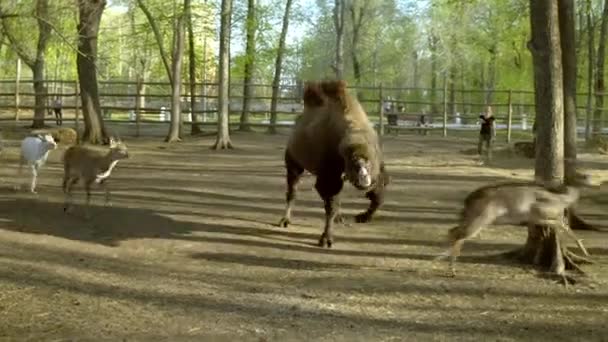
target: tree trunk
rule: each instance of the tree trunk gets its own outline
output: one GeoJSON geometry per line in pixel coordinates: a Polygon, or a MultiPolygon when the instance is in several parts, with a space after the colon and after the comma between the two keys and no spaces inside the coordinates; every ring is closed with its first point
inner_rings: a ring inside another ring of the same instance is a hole
{"type": "Polygon", "coordinates": [[[79,40],[79,50],[77,54],[77,65],[85,129],[83,135],[82,140],[93,144],[104,143],[108,143],[108,136],[102,119],[98,91],[96,62],[97,56],[97,39],[101,17],[106,4],[106,0],[79,0],[79,22],[77,27],[79,40]]]}
{"type": "Polygon", "coordinates": [[[219,48],[219,78],[218,101],[218,129],[216,142],[211,149],[231,149],[232,145],[229,134],[229,83],[230,69],[229,58],[230,36],[230,32],[232,8],[232,0],[222,0],[221,5],[220,45],[219,48]]]}
{"type": "Polygon", "coordinates": [[[45,78],[44,71],[44,57],[39,57],[32,68],[34,82],[33,83],[35,95],[35,108],[33,121],[32,128],[40,128],[44,127],[46,109],[47,99],[47,89],[44,83],[45,78]]]}
{"type": "Polygon", "coordinates": [[[173,48],[171,68],[171,86],[172,90],[171,109],[171,119],[169,131],[167,136],[165,139],[166,142],[177,142],[181,140],[180,136],[182,119],[181,106],[181,73],[183,61],[184,47],[184,15],[189,7],[190,5],[190,0],[184,0],[184,12],[179,17],[176,24],[176,28],[174,34],[175,43],[173,48]]]}
{"type": "Polygon", "coordinates": [[[564,122],[564,138],[565,180],[567,184],[571,184],[575,179],[576,174],[577,142],[577,113],[576,104],[577,74],[575,32],[575,12],[573,0],[558,0],[559,24],[563,78],[564,122]]]}
{"type": "Polygon", "coordinates": [[[456,102],[456,92],[455,88],[456,78],[457,74],[455,65],[451,65],[450,68],[448,80],[449,88],[449,114],[453,117],[455,117],[457,109],[456,102]]]}
{"type": "Polygon", "coordinates": [[[350,7],[350,11],[353,28],[352,39],[351,54],[353,66],[353,70],[355,81],[355,85],[358,86],[361,84],[361,79],[362,75],[361,68],[361,64],[358,57],[359,49],[360,34],[364,16],[366,12],[369,1],[364,1],[363,5],[357,6],[354,1],[350,7]]]}
{"type": "Polygon", "coordinates": [[[600,33],[597,54],[595,74],[595,92],[596,96],[595,101],[595,107],[593,127],[594,133],[600,133],[603,127],[603,116],[605,84],[604,76],[606,51],[606,46],[608,38],[608,0],[605,0],[602,16],[600,33]]]}
{"type": "Polygon", "coordinates": [[[345,11],[345,0],[334,0],[333,16],[335,31],[336,29],[336,44],[335,67],[336,79],[343,79],[344,75],[344,29],[345,17],[344,19],[345,11]]]}
{"type": "Polygon", "coordinates": [[[490,56],[488,67],[488,75],[486,89],[486,94],[485,103],[488,105],[492,105],[493,101],[495,85],[496,85],[497,63],[497,58],[498,50],[496,41],[489,50],[490,56]]]}
{"type": "Polygon", "coordinates": [[[246,24],[246,34],[247,38],[246,45],[246,60],[244,68],[244,81],[242,111],[240,121],[240,131],[251,131],[251,127],[249,125],[249,121],[250,103],[252,95],[252,85],[255,57],[255,37],[257,24],[256,19],[256,0],[248,0],[248,8],[246,24]]]}
{"type": "MultiPolygon", "coordinates": [[[[560,40],[560,27],[557,1],[551,0],[530,0],[531,40],[527,43],[533,58],[537,131],[536,160],[535,175],[537,182],[552,187],[563,184],[564,176],[564,102],[562,56],[562,50],[560,40]]],[[[520,256],[524,262],[535,264],[564,277],[566,268],[573,265],[569,256],[569,252],[561,243],[555,227],[539,226],[529,226],[527,242],[520,252],[520,256]]],[[[570,25],[569,16],[565,16],[562,25],[570,25]]],[[[569,49],[575,45],[564,44],[569,49]]]]}
{"type": "Polygon", "coordinates": [[[193,30],[193,18],[190,3],[188,3],[188,7],[186,10],[188,34],[189,70],[190,103],[191,123],[191,135],[196,135],[201,133],[199,122],[199,115],[195,114],[196,106],[196,64],[195,41],[193,30]]]}
{"type": "Polygon", "coordinates": [[[585,130],[585,138],[586,142],[589,142],[591,138],[591,132],[593,125],[592,119],[593,117],[593,93],[594,61],[594,26],[592,18],[592,7],[591,0],[587,0],[586,5],[586,15],[588,39],[588,62],[587,77],[588,75],[587,87],[588,95],[587,93],[585,130]]]}
{"type": "Polygon", "coordinates": [[[431,107],[432,115],[438,114],[439,112],[437,101],[437,47],[438,39],[432,32],[429,38],[429,47],[431,54],[431,107]]]}
{"type": "Polygon", "coordinates": [[[17,40],[4,20],[0,20],[2,24],[2,28],[11,46],[20,59],[32,70],[33,78],[33,85],[35,96],[35,107],[32,128],[43,128],[46,110],[47,96],[47,91],[44,84],[45,78],[45,57],[49,39],[50,39],[52,27],[49,23],[49,0],[36,0],[35,15],[37,19],[38,29],[38,37],[34,56],[28,53],[28,49],[23,42],[17,40]]]}
{"type": "Polygon", "coordinates": [[[279,91],[281,76],[282,63],[284,55],[286,35],[288,30],[289,20],[289,15],[292,3],[292,0],[287,0],[285,8],[279,42],[275,64],[275,71],[272,86],[272,92],[271,105],[270,109],[271,113],[270,125],[268,128],[268,132],[272,134],[276,134],[277,112],[278,99],[280,95],[279,91]]]}

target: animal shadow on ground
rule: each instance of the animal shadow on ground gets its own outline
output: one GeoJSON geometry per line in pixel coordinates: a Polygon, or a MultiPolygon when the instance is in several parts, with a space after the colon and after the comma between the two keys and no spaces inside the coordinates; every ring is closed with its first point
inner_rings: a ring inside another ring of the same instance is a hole
{"type": "MultiPolygon", "coordinates": [[[[64,215],[62,203],[47,201],[35,198],[15,198],[0,200],[0,228],[24,233],[46,235],[72,240],[96,243],[108,246],[117,246],[121,241],[137,239],[171,239],[205,243],[235,245],[242,247],[281,250],[286,252],[295,251],[319,254],[425,260],[435,259],[437,249],[447,246],[443,240],[427,240],[416,238],[399,238],[367,236],[357,236],[356,229],[341,228],[337,237],[342,242],[352,244],[347,248],[322,249],[314,246],[319,234],[298,231],[297,227],[286,230],[271,226],[261,227],[259,222],[252,221],[248,224],[203,223],[176,220],[166,215],[173,213],[137,208],[108,207],[106,208],[91,206],[92,217],[88,222],[76,215],[64,215]],[[358,244],[394,245],[429,247],[432,251],[425,253],[413,253],[406,251],[384,250],[367,246],[351,247],[358,244]]],[[[353,268],[348,264],[330,265],[304,260],[286,260],[282,258],[252,257],[247,255],[200,253],[191,256],[198,259],[212,260],[249,265],[257,264],[271,267],[284,268],[296,265],[300,268],[315,269],[322,267],[353,268]]],[[[468,241],[469,248],[478,252],[513,249],[514,245],[486,242],[468,241]]],[[[491,257],[462,257],[462,262],[502,264],[502,260],[491,257]]],[[[221,219],[230,217],[219,214],[215,218],[221,219]]],[[[74,211],[78,212],[82,209],[77,206],[74,211]]],[[[206,212],[204,216],[213,216],[206,212]]]]}

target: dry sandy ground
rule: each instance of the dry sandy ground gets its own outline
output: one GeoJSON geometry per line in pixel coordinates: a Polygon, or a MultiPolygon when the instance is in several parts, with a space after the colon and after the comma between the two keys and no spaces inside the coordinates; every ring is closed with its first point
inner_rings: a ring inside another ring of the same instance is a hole
{"type": "MultiPolygon", "coordinates": [[[[475,186],[515,178],[530,178],[530,161],[502,158],[493,166],[478,166],[475,157],[458,152],[475,145],[475,139],[409,135],[386,138],[387,163],[394,179],[386,203],[372,224],[339,226],[332,250],[315,247],[322,225],[322,204],[313,190],[311,176],[304,179],[294,213],[294,224],[288,229],[275,228],[284,208],[284,184],[282,156],[286,135],[234,134],[234,151],[209,151],[213,138],[199,138],[168,146],[158,140],[126,138],[132,158],[119,164],[109,184],[113,192],[113,207],[104,208],[101,193],[94,194],[93,219],[85,222],[80,204],[71,217],[62,213],[60,150],[54,152],[40,176],[39,194],[14,193],[17,148],[11,147],[2,152],[0,220],[0,340],[106,340],[321,341],[520,341],[525,340],[608,341],[608,233],[580,232],[598,264],[583,267],[590,274],[585,284],[566,289],[535,270],[504,260],[496,255],[517,248],[525,239],[525,229],[505,226],[487,228],[480,238],[466,243],[456,279],[445,278],[447,264],[432,259],[445,248],[442,241],[447,229],[455,224],[462,200],[475,186]]],[[[586,190],[580,208],[583,218],[606,227],[606,189],[586,190]]],[[[343,208],[349,219],[368,204],[361,195],[348,186],[343,197],[343,208]]],[[[601,174],[608,164],[598,156],[582,155],[587,167],[601,174]]],[[[81,203],[84,197],[80,186],[75,199],[81,203]]]]}

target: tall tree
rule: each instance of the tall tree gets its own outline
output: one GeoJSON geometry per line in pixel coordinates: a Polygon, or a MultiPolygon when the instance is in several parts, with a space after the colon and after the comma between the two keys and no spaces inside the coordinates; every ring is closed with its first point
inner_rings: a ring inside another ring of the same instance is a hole
{"type": "Polygon", "coordinates": [[[596,96],[595,101],[595,109],[593,127],[594,133],[599,133],[603,127],[603,117],[602,117],[604,106],[604,92],[606,91],[604,74],[606,58],[606,48],[608,37],[608,0],[605,0],[602,15],[598,47],[596,56],[595,79],[595,92],[596,96]]]}
{"type": "Polygon", "coordinates": [[[272,94],[270,111],[271,113],[270,125],[267,131],[272,134],[276,133],[276,129],[275,125],[277,122],[277,109],[281,76],[281,72],[285,51],[285,41],[288,30],[290,10],[293,0],[287,0],[283,17],[282,25],[275,63],[275,69],[272,87],[272,94]]]}
{"type": "Polygon", "coordinates": [[[565,181],[569,184],[575,180],[576,171],[577,145],[577,111],[576,106],[577,72],[576,48],[575,35],[575,15],[574,0],[558,0],[560,42],[561,46],[561,56],[563,72],[564,128],[564,136],[565,144],[564,148],[565,166],[565,181]]]}
{"type": "Polygon", "coordinates": [[[249,124],[250,100],[251,100],[253,87],[252,87],[256,50],[255,39],[257,23],[256,20],[256,0],[248,0],[247,18],[245,23],[246,27],[246,59],[244,69],[244,78],[242,111],[240,121],[240,131],[251,131],[249,124]]]}
{"type": "Polygon", "coordinates": [[[104,143],[108,143],[108,137],[102,117],[101,112],[97,79],[97,68],[96,64],[97,58],[98,37],[100,21],[106,4],[106,0],[78,0],[79,10],[79,22],[77,26],[78,33],[79,49],[77,56],[77,64],[78,74],[85,127],[82,140],[93,144],[104,143]]]}
{"type": "Polygon", "coordinates": [[[189,78],[190,107],[191,119],[191,135],[195,135],[201,133],[198,117],[195,113],[196,107],[196,61],[195,40],[193,28],[193,18],[191,5],[188,1],[186,11],[186,15],[188,34],[188,56],[189,78]]]}
{"type": "Polygon", "coordinates": [[[592,0],[587,0],[585,7],[587,27],[587,46],[588,50],[587,69],[587,100],[586,107],[587,105],[585,125],[585,140],[588,142],[591,138],[591,132],[594,126],[593,121],[593,111],[592,107],[593,103],[593,88],[594,84],[593,80],[594,76],[594,57],[595,53],[594,34],[594,27],[592,15],[592,0]]]}
{"type": "Polygon", "coordinates": [[[344,39],[345,11],[346,5],[345,0],[334,0],[333,17],[334,26],[336,34],[336,42],[335,63],[334,67],[335,69],[336,79],[342,79],[344,76],[344,39]]]}
{"type": "Polygon", "coordinates": [[[31,50],[26,44],[27,40],[18,39],[14,31],[17,26],[8,24],[8,20],[18,18],[18,16],[13,16],[5,12],[0,4],[0,11],[2,30],[12,48],[22,61],[32,70],[33,78],[33,84],[35,95],[35,107],[32,128],[40,128],[44,126],[45,111],[47,96],[47,90],[44,83],[45,79],[45,57],[49,40],[51,37],[52,28],[50,23],[49,8],[49,0],[36,0],[35,7],[35,17],[37,22],[38,34],[36,46],[34,54],[28,51],[31,50]]]}
{"type": "Polygon", "coordinates": [[[353,1],[349,7],[352,26],[352,32],[351,53],[354,77],[356,86],[361,84],[362,73],[361,68],[361,63],[359,59],[359,44],[361,40],[361,30],[364,18],[368,12],[368,8],[370,1],[365,0],[362,5],[359,1],[353,1]]]}
{"type": "Polygon", "coordinates": [[[170,56],[164,46],[163,38],[158,24],[156,18],[143,0],[137,0],[138,5],[146,17],[154,34],[159,50],[161,59],[171,85],[171,118],[169,130],[165,140],[167,142],[173,142],[180,141],[181,127],[182,118],[181,117],[181,71],[183,62],[184,46],[184,37],[185,15],[186,11],[190,6],[190,0],[184,0],[183,11],[177,15],[173,32],[173,44],[170,56]]]}
{"type": "MultiPolygon", "coordinates": [[[[537,129],[537,139],[535,175],[537,181],[548,187],[557,187],[562,185],[564,180],[564,101],[562,53],[560,38],[560,29],[558,3],[553,0],[529,0],[530,7],[531,39],[528,44],[533,59],[537,129]]],[[[557,274],[565,277],[566,268],[574,265],[569,251],[562,245],[556,230],[546,226],[529,226],[527,242],[521,251],[520,257],[526,262],[537,264],[544,267],[557,274]]],[[[570,16],[565,16],[563,25],[569,25],[570,16]]],[[[566,43],[567,48],[575,48],[566,43]]]]}
{"type": "Polygon", "coordinates": [[[230,33],[232,10],[232,0],[222,0],[221,6],[220,40],[219,53],[219,67],[218,112],[218,129],[216,142],[211,149],[231,149],[232,145],[229,133],[229,98],[230,66],[229,62],[230,53],[229,49],[230,45],[230,33]]]}

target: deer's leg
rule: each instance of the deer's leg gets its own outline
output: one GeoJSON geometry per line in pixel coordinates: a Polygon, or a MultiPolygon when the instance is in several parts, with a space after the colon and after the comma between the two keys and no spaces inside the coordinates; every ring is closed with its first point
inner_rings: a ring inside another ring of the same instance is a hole
{"type": "Polygon", "coordinates": [[[36,193],[36,189],[38,170],[38,166],[35,162],[31,167],[32,177],[30,185],[30,192],[32,193],[36,193]]]}
{"type": "Polygon", "coordinates": [[[64,212],[68,212],[71,208],[72,204],[72,189],[75,184],[79,181],[79,177],[70,177],[66,174],[64,177],[64,191],[65,195],[64,200],[64,212]]]}
{"type": "Polygon", "coordinates": [[[333,241],[333,228],[334,222],[339,211],[339,194],[343,186],[343,180],[339,174],[333,176],[331,175],[320,174],[317,178],[315,185],[316,190],[324,201],[325,217],[325,222],[324,231],[321,236],[318,243],[319,247],[326,247],[331,248],[333,241]]]}
{"type": "Polygon", "coordinates": [[[90,218],[90,210],[89,210],[91,195],[91,186],[93,182],[92,180],[86,180],[84,186],[86,194],[85,211],[85,218],[90,218]]]}
{"type": "Polygon", "coordinates": [[[107,180],[105,179],[100,182],[100,186],[103,188],[105,195],[105,201],[104,205],[107,206],[111,206],[111,197],[109,189],[107,184],[107,180]]]}
{"type": "Polygon", "coordinates": [[[295,162],[288,152],[286,152],[285,156],[286,178],[287,182],[286,199],[286,204],[285,211],[283,217],[279,222],[279,227],[288,227],[291,222],[291,213],[296,196],[297,188],[296,190],[297,185],[303,174],[304,169],[295,162]]]}
{"type": "Polygon", "coordinates": [[[487,206],[479,211],[474,210],[475,208],[470,209],[466,212],[463,220],[458,226],[449,230],[448,235],[448,239],[451,246],[449,251],[450,259],[449,267],[451,275],[455,275],[455,263],[458,256],[460,256],[462,247],[465,241],[479,233],[484,227],[490,224],[495,220],[495,216],[491,208],[484,204],[480,206],[487,206]]]}

